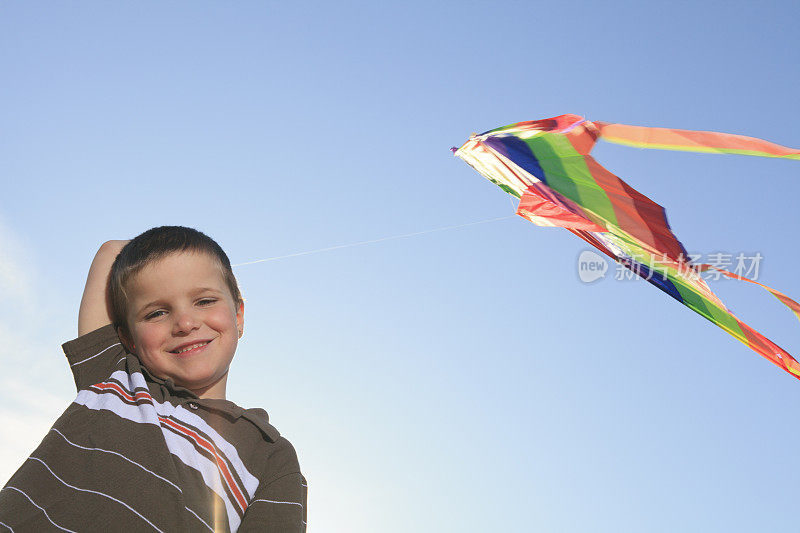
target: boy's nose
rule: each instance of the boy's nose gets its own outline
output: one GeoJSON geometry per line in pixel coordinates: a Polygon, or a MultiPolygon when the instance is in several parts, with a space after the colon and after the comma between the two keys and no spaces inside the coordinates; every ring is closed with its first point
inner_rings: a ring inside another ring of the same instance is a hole
{"type": "Polygon", "coordinates": [[[192,312],[180,312],[176,318],[174,323],[173,332],[177,334],[183,333],[187,333],[199,327],[199,322],[192,312]]]}

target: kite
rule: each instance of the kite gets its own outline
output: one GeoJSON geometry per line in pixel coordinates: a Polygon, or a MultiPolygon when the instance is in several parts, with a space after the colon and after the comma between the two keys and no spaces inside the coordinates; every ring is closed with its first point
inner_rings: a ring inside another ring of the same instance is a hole
{"type": "Polygon", "coordinates": [[[726,153],[800,160],[800,151],[755,138],[724,133],[635,126],[587,120],[577,115],[567,114],[552,118],[516,123],[471,136],[461,147],[452,149],[455,154],[507,193],[519,199],[517,214],[538,225],[564,228],[721,328],[753,350],[800,380],[800,363],[782,348],[737,318],[707,285],[701,274],[710,270],[727,277],[756,284],[767,290],[800,318],[800,304],[778,291],[752,280],[713,265],[693,263],[682,244],[671,231],[663,208],[600,165],[589,153],[598,139],[633,147],[714,153],[726,153]]]}

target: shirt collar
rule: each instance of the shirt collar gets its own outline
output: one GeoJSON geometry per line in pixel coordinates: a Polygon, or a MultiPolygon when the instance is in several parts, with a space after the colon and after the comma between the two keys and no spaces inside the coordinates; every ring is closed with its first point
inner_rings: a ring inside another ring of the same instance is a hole
{"type": "Polygon", "coordinates": [[[206,409],[220,412],[227,416],[237,419],[242,418],[247,420],[254,425],[261,431],[265,438],[272,442],[276,441],[280,435],[277,429],[269,423],[268,413],[264,410],[259,408],[255,408],[245,409],[228,400],[220,399],[203,399],[199,398],[191,401],[206,409]]]}
{"type": "Polygon", "coordinates": [[[140,365],[142,371],[146,373],[149,379],[167,388],[172,395],[183,399],[187,403],[193,403],[209,410],[217,411],[233,419],[244,418],[257,427],[268,440],[274,442],[279,438],[280,434],[276,428],[270,424],[268,414],[265,410],[258,408],[245,409],[228,400],[220,399],[206,399],[200,398],[192,391],[184,387],[175,384],[171,378],[162,379],[153,375],[144,365],[140,365]]]}

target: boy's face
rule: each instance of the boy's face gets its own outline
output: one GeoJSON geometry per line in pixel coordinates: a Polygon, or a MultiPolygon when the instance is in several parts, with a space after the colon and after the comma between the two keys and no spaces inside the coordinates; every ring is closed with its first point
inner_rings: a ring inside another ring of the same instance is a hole
{"type": "Polygon", "coordinates": [[[128,327],[132,337],[124,340],[151,373],[163,379],[171,378],[176,385],[182,386],[205,398],[224,398],[228,370],[243,330],[243,303],[237,306],[223,278],[221,269],[216,259],[206,253],[176,252],[146,266],[127,283],[128,303],[128,327]]]}

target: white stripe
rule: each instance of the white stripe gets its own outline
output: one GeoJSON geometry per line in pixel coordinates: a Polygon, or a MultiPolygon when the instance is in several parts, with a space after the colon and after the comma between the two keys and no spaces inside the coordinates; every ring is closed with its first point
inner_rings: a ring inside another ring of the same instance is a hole
{"type": "Polygon", "coordinates": [[[0,520],[0,525],[4,526],[9,529],[12,533],[14,533],[14,530],[8,525],[1,521],[0,520]]]}
{"type": "MultiPolygon", "coordinates": [[[[107,410],[112,412],[123,418],[139,423],[153,424],[160,427],[157,410],[148,404],[138,406],[125,404],[119,397],[114,394],[102,394],[89,390],[81,390],[78,394],[74,402],[94,410],[107,410]]],[[[124,391],[126,387],[122,387],[124,391]]]]}
{"type": "Polygon", "coordinates": [[[99,448],[85,447],[72,442],[62,433],[57,428],[53,428],[50,430],[59,434],[66,442],[75,447],[91,451],[98,451],[115,455],[137,466],[147,472],[169,484],[182,493],[182,490],[177,485],[165,478],[148,469],[139,463],[130,459],[119,453],[114,451],[99,448]]]}
{"type": "Polygon", "coordinates": [[[264,502],[278,504],[284,504],[297,505],[301,507],[302,509],[303,505],[302,504],[297,502],[283,501],[278,501],[263,499],[256,499],[251,502],[251,506],[253,503],[260,502],[264,502]]]}
{"type": "Polygon", "coordinates": [[[2,490],[10,489],[16,491],[20,493],[24,496],[36,507],[42,511],[49,522],[62,531],[66,531],[70,533],[77,533],[77,532],[63,527],[55,523],[49,516],[45,509],[41,507],[32,500],[26,493],[19,489],[15,487],[11,486],[5,486],[2,490]]]}
{"type": "Polygon", "coordinates": [[[71,366],[76,366],[92,359],[100,355],[111,348],[121,345],[122,344],[118,342],[104,349],[100,352],[83,360],[77,362],[70,365],[71,366]]]}
{"type": "MultiPolygon", "coordinates": [[[[263,499],[256,499],[251,502],[251,505],[257,502],[263,502],[277,504],[287,504],[300,506],[302,509],[303,505],[301,503],[285,501],[278,501],[263,499]]],[[[307,525],[306,521],[302,520],[301,521],[304,526],[306,526],[307,525]]]]}
{"type": "Polygon", "coordinates": [[[56,475],[44,461],[38,458],[32,456],[27,459],[40,462],[56,479],[66,486],[75,490],[96,494],[107,498],[119,503],[141,518],[157,531],[165,533],[156,526],[145,517],[139,513],[127,504],[111,496],[101,492],[80,488],[69,484],[56,475]]]}
{"type": "Polygon", "coordinates": [[[210,526],[192,510],[188,507],[184,508],[189,511],[192,514],[210,531],[214,532],[214,529],[210,526]]]}

